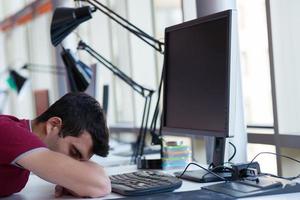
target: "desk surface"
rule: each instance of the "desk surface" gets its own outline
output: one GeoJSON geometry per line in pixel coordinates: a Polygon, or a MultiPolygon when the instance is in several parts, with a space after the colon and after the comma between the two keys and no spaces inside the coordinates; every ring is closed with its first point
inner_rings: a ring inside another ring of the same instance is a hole
{"type": "MultiPolygon", "coordinates": [[[[21,192],[6,198],[3,198],[3,200],[41,200],[54,199],[54,185],[43,180],[36,176],[37,175],[31,174],[29,180],[29,181],[25,188],[21,192]]],[[[243,198],[246,200],[274,200],[278,199],[283,200],[295,200],[300,198],[300,193],[293,193],[289,194],[257,197],[253,198],[243,198]]],[[[136,166],[130,165],[126,165],[128,166],[108,167],[106,168],[109,175],[121,173],[130,172],[136,171],[136,166]]],[[[187,181],[183,181],[183,184],[176,192],[195,190],[197,190],[201,187],[209,184],[201,184],[193,182],[187,181]]],[[[101,198],[96,199],[109,199],[120,198],[123,196],[113,193],[105,197],[101,198]]],[[[75,199],[70,196],[66,196],[56,199],[61,199],[65,200],[70,199],[75,199]]]]}
{"type": "MultiPolygon", "coordinates": [[[[28,182],[25,188],[20,192],[9,197],[3,198],[0,200],[40,200],[55,199],[54,192],[55,185],[40,179],[37,175],[31,174],[28,182]]],[[[93,156],[92,160],[104,166],[106,170],[109,175],[137,171],[136,166],[132,165],[128,165],[130,162],[130,157],[117,156],[112,153],[106,158],[102,158],[98,156],[93,156]]],[[[260,197],[252,198],[243,198],[246,200],[280,200],[295,200],[300,198],[300,193],[290,193],[292,194],[277,195],[260,197]]],[[[195,190],[199,190],[203,186],[215,183],[202,184],[184,180],[182,186],[174,192],[179,192],[195,190]]],[[[107,196],[102,198],[95,198],[98,199],[113,199],[122,198],[123,196],[113,193],[112,193],[107,196]]],[[[56,198],[57,200],[80,199],[69,196],[64,196],[61,198],[56,198]]],[[[114,150],[114,152],[124,151],[128,151],[129,146],[123,146],[121,149],[118,145],[118,151],[114,150]]],[[[171,173],[173,171],[167,171],[171,173]]],[[[85,198],[81,200],[87,200],[85,198]]]]}

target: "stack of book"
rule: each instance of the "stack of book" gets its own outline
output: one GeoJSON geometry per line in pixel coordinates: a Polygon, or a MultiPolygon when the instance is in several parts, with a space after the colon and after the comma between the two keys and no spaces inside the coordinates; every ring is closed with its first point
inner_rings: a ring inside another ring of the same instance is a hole
{"type": "Polygon", "coordinates": [[[163,148],[163,169],[179,169],[184,168],[187,164],[191,162],[191,151],[189,146],[180,144],[181,145],[174,145],[168,146],[168,145],[163,148]]]}

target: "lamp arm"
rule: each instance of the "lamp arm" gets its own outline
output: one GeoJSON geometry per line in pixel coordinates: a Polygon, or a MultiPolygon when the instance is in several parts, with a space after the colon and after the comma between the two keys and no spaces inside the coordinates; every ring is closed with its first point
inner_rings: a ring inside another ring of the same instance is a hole
{"type": "Polygon", "coordinates": [[[80,49],[84,50],[101,63],[115,75],[125,82],[127,84],[134,90],[144,97],[148,96],[145,93],[145,92],[150,93],[154,93],[154,90],[149,89],[144,87],[136,82],[131,78],[128,76],[117,67],[110,62],[98,53],[92,48],[88,45],[82,41],[80,41],[77,48],[80,49]]]}
{"type": "MultiPolygon", "coordinates": [[[[139,135],[137,148],[135,154],[136,152],[135,159],[142,156],[144,151],[145,141],[146,136],[148,128],[148,124],[150,112],[152,97],[153,93],[149,93],[145,100],[144,113],[142,124],[144,125],[143,131],[141,131],[139,135]]],[[[154,135],[153,135],[150,131],[152,138],[156,136],[154,135]]]]}
{"type": "MultiPolygon", "coordinates": [[[[82,41],[80,41],[77,48],[80,49],[84,50],[101,63],[115,75],[117,76],[130,86],[130,87],[141,95],[145,98],[144,108],[143,113],[141,125],[136,145],[136,150],[135,148],[133,156],[134,162],[135,160],[143,155],[143,151],[145,143],[145,139],[148,129],[148,124],[150,112],[152,96],[155,91],[150,89],[146,88],[139,84],[129,77],[117,67],[110,62],[98,53],[88,45],[82,41]],[[147,91],[147,94],[145,94],[145,91],[147,91]]],[[[157,135],[152,132],[150,132],[151,136],[157,138],[157,135]]]]}
{"type": "MultiPolygon", "coordinates": [[[[113,14],[115,16],[122,21],[129,25],[128,27],[130,27],[130,26],[137,30],[136,32],[153,41],[159,44],[162,44],[163,46],[163,43],[156,39],[151,36],[133,24],[115,12],[103,4],[96,0],[87,0],[87,2],[88,2],[94,6],[98,9],[101,9],[102,12],[106,12],[104,10],[99,7],[101,7],[108,11],[108,12],[105,13],[111,16],[108,16],[113,18],[113,14]],[[94,2],[100,6],[96,6],[93,2],[94,2]],[[108,14],[111,13],[112,15],[108,14]]],[[[114,18],[113,20],[115,20],[117,22],[117,19],[114,18]]],[[[121,23],[119,20],[118,22],[121,23]]]]}
{"type": "Polygon", "coordinates": [[[65,71],[65,67],[61,66],[53,65],[40,64],[34,63],[27,63],[22,67],[23,69],[30,68],[30,69],[37,68],[47,68],[45,67],[49,68],[53,68],[59,70],[65,71]]]}
{"type": "Polygon", "coordinates": [[[65,67],[53,65],[38,64],[34,63],[27,63],[21,68],[24,69],[36,72],[46,73],[50,73],[58,75],[65,75],[66,73],[65,67]]]}
{"type": "Polygon", "coordinates": [[[57,75],[65,75],[66,73],[66,72],[61,70],[60,72],[58,69],[58,71],[54,69],[45,69],[37,67],[28,66],[25,68],[22,69],[26,69],[30,71],[37,72],[45,73],[49,73],[57,75]]]}
{"type": "Polygon", "coordinates": [[[4,90],[0,89],[0,94],[8,94],[8,90],[4,90]]]}
{"type": "Polygon", "coordinates": [[[163,54],[163,50],[162,45],[163,47],[164,43],[156,39],[145,32],[115,12],[103,4],[98,1],[94,0],[74,0],[77,1],[82,1],[87,2],[93,6],[104,14],[127,30],[132,33],[139,38],[152,47],[157,51],[163,54]],[[151,41],[152,43],[149,42],[151,41]]]}

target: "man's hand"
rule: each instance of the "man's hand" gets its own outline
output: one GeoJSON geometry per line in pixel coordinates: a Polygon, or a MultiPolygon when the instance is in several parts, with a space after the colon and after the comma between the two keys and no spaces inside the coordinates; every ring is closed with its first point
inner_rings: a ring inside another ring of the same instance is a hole
{"type": "Polygon", "coordinates": [[[57,185],[56,184],[55,191],[55,196],[56,198],[60,197],[64,195],[71,195],[77,197],[81,197],[81,196],[72,191],[65,188],[61,186],[57,185]]]}

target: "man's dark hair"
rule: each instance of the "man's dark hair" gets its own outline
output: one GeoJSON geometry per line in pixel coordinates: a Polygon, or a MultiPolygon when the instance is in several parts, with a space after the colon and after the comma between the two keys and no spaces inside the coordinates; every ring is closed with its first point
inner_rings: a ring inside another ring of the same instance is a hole
{"type": "Polygon", "coordinates": [[[93,148],[92,150],[94,154],[105,157],[108,155],[109,145],[108,146],[109,138],[109,132],[106,123],[106,118],[104,113],[99,103],[92,97],[84,93],[68,93],[51,105],[46,111],[36,118],[37,123],[46,122],[49,118],[54,117],[60,117],[62,120],[62,128],[60,133],[62,137],[71,136],[77,137],[81,135],[85,131],[89,132],[91,136],[93,143],[93,148]]]}

